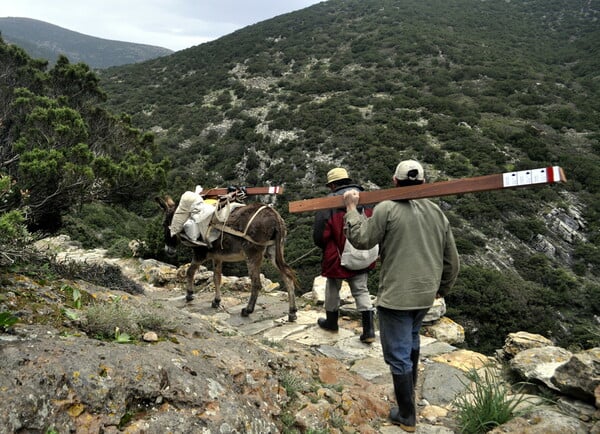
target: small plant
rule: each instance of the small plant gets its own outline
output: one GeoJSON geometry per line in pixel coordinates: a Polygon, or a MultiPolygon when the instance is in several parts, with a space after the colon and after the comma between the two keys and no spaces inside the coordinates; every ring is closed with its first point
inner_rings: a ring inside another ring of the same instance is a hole
{"type": "Polygon", "coordinates": [[[124,413],[119,422],[118,427],[120,429],[122,429],[133,419],[134,413],[129,410],[124,413]]]}
{"type": "Polygon", "coordinates": [[[84,290],[82,290],[78,287],[67,284],[60,285],[60,291],[64,294],[65,302],[65,306],[72,308],[70,309],[80,310],[84,309],[84,307],[89,305],[95,298],[94,296],[84,290]]]}
{"type": "Polygon", "coordinates": [[[115,342],[120,343],[131,343],[132,339],[130,335],[126,333],[122,333],[119,328],[120,327],[115,327],[114,338],[115,342]]]}
{"type": "Polygon", "coordinates": [[[280,420],[283,425],[282,433],[285,434],[296,434],[300,432],[295,428],[294,429],[295,420],[294,415],[288,411],[285,412],[280,415],[280,420]]]}
{"type": "Polygon", "coordinates": [[[471,384],[467,391],[455,400],[454,405],[458,413],[457,420],[463,434],[483,434],[498,426],[503,424],[517,416],[526,412],[528,407],[524,409],[521,405],[527,398],[519,391],[515,394],[509,395],[510,387],[486,368],[482,377],[476,370],[469,371],[466,375],[471,384]]]}
{"type": "Polygon", "coordinates": [[[283,345],[279,342],[269,339],[268,339],[265,338],[260,341],[263,345],[273,348],[279,348],[279,349],[283,348],[283,345]]]}
{"type": "Polygon", "coordinates": [[[77,309],[81,309],[82,304],[82,300],[81,293],[78,289],[74,288],[72,292],[72,296],[73,306],[74,307],[77,309]]]}
{"type": "Polygon", "coordinates": [[[80,320],[80,313],[74,309],[64,308],[63,310],[62,308],[62,312],[69,320],[73,321],[77,321],[80,320]]]}
{"type": "Polygon", "coordinates": [[[137,310],[136,318],[138,326],[143,330],[164,331],[175,331],[180,325],[179,321],[161,314],[157,309],[152,309],[142,308],[137,310]]]}
{"type": "Polygon", "coordinates": [[[330,425],[335,428],[342,430],[346,423],[345,419],[344,419],[343,415],[335,413],[331,415],[330,420],[330,425]]]}
{"type": "Polygon", "coordinates": [[[282,386],[286,391],[287,395],[292,399],[295,397],[296,393],[298,393],[301,389],[302,384],[301,379],[290,371],[287,370],[282,372],[280,380],[282,386]]]}
{"type": "Polygon", "coordinates": [[[17,317],[13,315],[9,312],[0,312],[0,330],[5,331],[7,330],[18,321],[18,317],[17,317]]]}
{"type": "Polygon", "coordinates": [[[83,303],[82,296],[81,292],[76,288],[71,287],[73,286],[68,285],[64,284],[66,285],[62,285],[60,289],[67,294],[69,294],[71,298],[71,306],[76,309],[81,309],[83,303]]]}
{"type": "Polygon", "coordinates": [[[139,327],[136,322],[136,318],[135,311],[122,304],[119,300],[111,302],[105,302],[92,305],[88,307],[85,313],[85,320],[82,324],[86,332],[90,335],[96,336],[101,339],[113,340],[118,340],[118,337],[124,334],[130,337],[134,335],[140,331],[139,327]]]}

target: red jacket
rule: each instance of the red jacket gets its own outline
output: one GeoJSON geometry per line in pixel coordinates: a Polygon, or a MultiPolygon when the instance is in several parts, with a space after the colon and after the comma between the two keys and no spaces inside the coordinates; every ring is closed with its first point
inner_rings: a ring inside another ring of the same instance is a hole
{"type": "MultiPolygon", "coordinates": [[[[322,267],[321,275],[325,277],[340,279],[345,279],[367,271],[375,267],[375,261],[367,269],[355,271],[347,269],[341,265],[340,258],[346,239],[343,231],[344,227],[344,221],[345,209],[319,211],[316,215],[313,230],[313,239],[316,245],[322,248],[323,254],[321,267],[322,267]]],[[[354,189],[363,191],[362,187],[355,185],[347,185],[339,188],[330,194],[330,196],[343,194],[346,191],[354,189]]],[[[371,216],[372,212],[372,208],[364,208],[365,215],[371,216]]]]}

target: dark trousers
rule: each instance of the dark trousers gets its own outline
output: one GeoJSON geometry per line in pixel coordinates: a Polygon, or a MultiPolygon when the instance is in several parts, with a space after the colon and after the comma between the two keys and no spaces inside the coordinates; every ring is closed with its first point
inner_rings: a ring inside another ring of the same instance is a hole
{"type": "Polygon", "coordinates": [[[378,307],[378,312],[380,336],[384,360],[390,367],[391,373],[397,375],[413,373],[413,362],[411,359],[411,354],[420,349],[420,338],[419,333],[423,320],[429,309],[409,310],[403,311],[378,307]]]}

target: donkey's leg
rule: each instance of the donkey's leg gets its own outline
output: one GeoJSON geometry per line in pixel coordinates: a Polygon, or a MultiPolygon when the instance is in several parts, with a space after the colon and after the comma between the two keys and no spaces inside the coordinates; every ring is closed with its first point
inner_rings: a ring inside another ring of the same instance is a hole
{"type": "Polygon", "coordinates": [[[259,292],[262,287],[260,279],[260,273],[263,255],[264,253],[264,249],[254,250],[251,252],[246,252],[247,258],[247,263],[248,271],[251,282],[251,294],[247,305],[248,306],[242,309],[241,315],[245,317],[252,313],[253,313],[259,292]]]}
{"type": "Polygon", "coordinates": [[[295,322],[297,318],[297,309],[295,299],[295,287],[291,279],[282,272],[282,278],[288,293],[289,307],[288,317],[288,321],[295,322]]]}
{"type": "Polygon", "coordinates": [[[276,259],[276,246],[270,246],[267,250],[267,255],[272,263],[279,271],[285,287],[288,293],[289,308],[288,317],[288,321],[295,322],[297,318],[297,309],[295,299],[295,287],[293,277],[293,273],[287,264],[282,265],[278,265],[276,259]]]}
{"type": "Polygon", "coordinates": [[[213,281],[215,288],[215,296],[212,302],[211,306],[214,308],[219,308],[221,300],[221,295],[220,288],[222,280],[222,261],[218,260],[213,260],[213,281]]]}
{"type": "Polygon", "coordinates": [[[189,302],[194,299],[194,276],[201,263],[193,260],[192,261],[186,272],[187,286],[186,301],[189,302]]]}

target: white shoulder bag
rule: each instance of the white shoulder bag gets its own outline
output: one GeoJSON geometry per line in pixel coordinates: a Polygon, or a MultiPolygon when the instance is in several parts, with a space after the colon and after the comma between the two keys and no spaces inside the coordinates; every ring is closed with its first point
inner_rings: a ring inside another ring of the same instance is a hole
{"type": "Polygon", "coordinates": [[[343,252],[342,252],[340,257],[341,261],[341,265],[350,270],[361,270],[368,267],[378,258],[379,246],[377,245],[367,250],[363,250],[357,249],[346,239],[343,252]]]}

